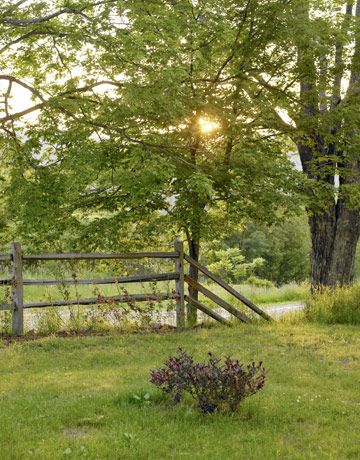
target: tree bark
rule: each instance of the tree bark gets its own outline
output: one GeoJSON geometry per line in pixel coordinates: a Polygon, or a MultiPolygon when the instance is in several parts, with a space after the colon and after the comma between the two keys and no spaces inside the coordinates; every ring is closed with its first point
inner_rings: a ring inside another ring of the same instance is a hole
{"type": "Polygon", "coordinates": [[[329,272],[329,276],[327,285],[331,286],[342,285],[346,285],[352,283],[354,275],[355,258],[357,245],[360,234],[360,220],[359,212],[357,211],[346,208],[345,204],[341,202],[337,203],[336,224],[336,230],[332,253],[332,257],[329,272]]]}
{"type": "Polygon", "coordinates": [[[312,246],[311,265],[311,282],[313,291],[324,286],[335,287],[338,285],[345,285],[350,284],[353,280],[356,249],[360,233],[360,221],[358,212],[345,207],[344,203],[339,202],[325,213],[310,215],[309,220],[311,235],[312,246]]]}
{"type": "Polygon", "coordinates": [[[329,269],[331,264],[332,254],[336,224],[332,210],[329,210],[329,212],[321,214],[310,214],[309,221],[312,247],[311,258],[311,284],[313,289],[319,286],[328,284],[329,269]]]}

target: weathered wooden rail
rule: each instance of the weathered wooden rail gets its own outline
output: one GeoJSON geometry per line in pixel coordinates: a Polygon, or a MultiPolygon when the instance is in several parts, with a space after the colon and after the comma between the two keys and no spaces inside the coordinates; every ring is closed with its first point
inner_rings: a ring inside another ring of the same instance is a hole
{"type": "Polygon", "coordinates": [[[186,326],[185,309],[185,302],[192,305],[217,321],[227,325],[227,320],[218,313],[189,295],[185,295],[185,284],[199,292],[242,322],[248,323],[250,318],[197,281],[185,274],[184,263],[186,262],[196,268],[204,276],[220,286],[234,297],[260,316],[267,320],[272,318],[225,282],[196,261],[184,254],[183,242],[176,240],[173,252],[147,252],[131,253],[95,254],[64,253],[58,254],[41,254],[31,255],[23,254],[20,243],[11,243],[10,254],[0,254],[0,261],[10,261],[11,267],[11,279],[0,279],[0,286],[11,286],[11,300],[9,304],[0,305],[0,310],[12,310],[12,330],[14,335],[22,335],[24,330],[24,310],[31,308],[56,307],[71,305],[93,305],[103,303],[121,303],[176,299],[176,325],[180,330],[186,326]],[[63,280],[47,279],[41,280],[23,279],[23,261],[74,260],[89,260],[140,259],[144,258],[163,259],[174,259],[174,272],[170,272],[122,277],[87,279],[75,279],[63,280]],[[24,303],[24,286],[35,285],[41,286],[58,285],[79,285],[94,284],[99,285],[162,281],[171,281],[175,281],[175,290],[170,294],[166,293],[156,294],[128,294],[104,297],[87,298],[24,303]]]}

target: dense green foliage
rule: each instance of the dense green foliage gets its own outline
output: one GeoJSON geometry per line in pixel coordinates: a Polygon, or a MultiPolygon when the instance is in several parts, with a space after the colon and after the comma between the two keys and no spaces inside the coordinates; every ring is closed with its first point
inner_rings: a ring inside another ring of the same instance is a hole
{"type": "MultiPolygon", "coordinates": [[[[165,226],[171,232],[183,231],[189,240],[199,241],[225,232],[231,224],[251,218],[267,222],[276,220],[279,207],[284,212],[296,205],[290,199],[294,189],[299,189],[298,177],[286,155],[285,137],[274,137],[252,127],[253,105],[248,96],[251,78],[272,65],[266,49],[277,31],[270,26],[283,7],[275,2],[241,2],[235,8],[232,2],[214,1],[205,3],[177,2],[103,2],[82,15],[66,12],[56,18],[55,27],[64,27],[64,35],[56,36],[56,31],[42,37],[43,51],[52,49],[55,33],[58,52],[49,59],[39,54],[35,63],[47,59],[45,67],[38,64],[34,84],[41,100],[46,99],[38,116],[25,124],[18,121],[8,122],[15,135],[3,139],[6,150],[4,161],[8,169],[3,186],[8,237],[17,237],[36,247],[58,244],[64,247],[110,247],[138,239],[156,237],[165,226]],[[210,133],[200,128],[207,119],[217,125],[210,133]],[[241,69],[241,76],[231,77],[241,69]]],[[[43,5],[34,11],[24,9],[25,16],[45,14],[49,8],[43,5]]],[[[20,76],[25,71],[18,63],[9,59],[13,74],[20,76]]],[[[30,45],[26,40],[19,45],[19,57],[26,54],[30,45]]]]}
{"type": "Polygon", "coordinates": [[[231,233],[223,239],[221,245],[225,248],[238,248],[244,256],[246,261],[254,260],[261,258],[264,262],[254,267],[253,273],[259,278],[270,280],[278,285],[285,284],[291,282],[302,282],[308,279],[310,270],[310,237],[305,215],[295,216],[271,227],[265,227],[253,222],[249,222],[244,230],[231,233]]]}
{"type": "Polygon", "coordinates": [[[2,460],[33,458],[54,460],[68,458],[134,459],[184,458],[199,459],[209,458],[224,459],[251,458],[255,460],[280,458],[325,460],[332,459],[359,458],[358,431],[350,428],[359,426],[358,393],[360,347],[358,329],[348,326],[276,326],[228,328],[225,335],[223,328],[206,329],[176,334],[129,335],[104,337],[50,338],[7,345],[0,341],[0,374],[7,377],[0,379],[0,403],[1,423],[0,438],[2,460]],[[263,359],[269,369],[266,386],[263,392],[245,400],[233,416],[218,414],[204,418],[189,401],[172,408],[149,382],[149,371],[176,351],[180,343],[198,360],[202,360],[209,349],[218,355],[236,355],[246,362],[263,359]]]}

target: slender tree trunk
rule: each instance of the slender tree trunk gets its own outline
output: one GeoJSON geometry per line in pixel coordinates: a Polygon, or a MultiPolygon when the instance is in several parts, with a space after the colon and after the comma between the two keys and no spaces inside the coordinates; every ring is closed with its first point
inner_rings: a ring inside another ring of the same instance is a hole
{"type": "MultiPolygon", "coordinates": [[[[204,207],[201,203],[198,194],[194,191],[190,193],[189,201],[192,203],[192,223],[190,227],[186,232],[190,257],[197,262],[199,261],[200,241],[201,213],[204,207]]],[[[196,325],[197,321],[197,308],[188,303],[187,306],[187,326],[191,327],[196,325]]],[[[200,136],[195,135],[192,146],[190,150],[191,154],[191,162],[195,167],[197,164],[197,155],[200,144],[200,136]]],[[[193,280],[198,281],[198,269],[190,265],[189,275],[193,280]]],[[[189,288],[189,296],[198,301],[198,291],[190,286],[189,288]]],[[[193,127],[197,121],[197,114],[193,121],[193,127]]],[[[193,94],[195,97],[195,90],[193,86],[193,94]]],[[[191,65],[191,75],[193,70],[191,65]]]]}
{"type": "MultiPolygon", "coordinates": [[[[200,242],[198,237],[194,237],[194,235],[188,235],[189,256],[198,262],[199,260],[200,242]]],[[[197,321],[197,309],[193,306],[187,303],[187,326],[194,326],[197,321]]],[[[197,268],[190,265],[189,276],[196,281],[198,281],[198,276],[199,276],[197,268]]],[[[198,301],[198,291],[190,286],[189,288],[189,296],[198,301]]]]}

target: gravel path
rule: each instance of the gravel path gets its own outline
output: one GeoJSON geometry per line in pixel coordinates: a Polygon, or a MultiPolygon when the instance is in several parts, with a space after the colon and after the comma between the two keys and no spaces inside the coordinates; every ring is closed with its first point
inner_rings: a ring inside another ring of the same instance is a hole
{"type": "Polygon", "coordinates": [[[280,304],[269,306],[263,307],[272,317],[277,318],[285,314],[292,312],[299,311],[303,309],[305,305],[303,302],[294,302],[292,303],[280,304]]]}

